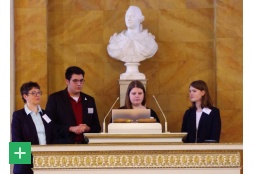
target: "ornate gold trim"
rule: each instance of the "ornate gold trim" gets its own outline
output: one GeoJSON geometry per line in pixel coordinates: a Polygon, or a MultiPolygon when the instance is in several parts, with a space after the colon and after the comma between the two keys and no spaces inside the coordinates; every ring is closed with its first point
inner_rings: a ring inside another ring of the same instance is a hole
{"type": "Polygon", "coordinates": [[[136,150],[134,151],[107,151],[103,152],[99,151],[86,151],[78,152],[74,151],[70,152],[33,152],[34,159],[34,168],[52,168],[86,169],[91,168],[224,168],[228,167],[237,168],[241,166],[241,161],[240,152],[232,150],[226,151],[225,150],[221,151],[172,151],[168,150],[164,151],[160,151],[152,150],[154,151],[142,150],[136,150]]]}

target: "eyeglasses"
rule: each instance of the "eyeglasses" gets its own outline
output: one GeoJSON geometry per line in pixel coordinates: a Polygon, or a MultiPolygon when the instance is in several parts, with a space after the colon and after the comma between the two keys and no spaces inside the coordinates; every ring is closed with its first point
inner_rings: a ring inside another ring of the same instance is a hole
{"type": "Polygon", "coordinates": [[[27,94],[30,94],[34,96],[41,96],[42,95],[42,91],[37,92],[34,91],[27,94]]]}
{"type": "Polygon", "coordinates": [[[83,79],[77,80],[79,79],[73,79],[73,81],[72,79],[73,83],[77,84],[79,81],[81,85],[82,84],[83,84],[85,80],[83,79]]]}

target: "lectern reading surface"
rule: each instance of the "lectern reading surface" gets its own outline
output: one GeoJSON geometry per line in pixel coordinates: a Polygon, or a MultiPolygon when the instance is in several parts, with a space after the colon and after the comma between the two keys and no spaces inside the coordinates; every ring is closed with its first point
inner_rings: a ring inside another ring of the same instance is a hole
{"type": "Polygon", "coordinates": [[[136,122],[138,119],[149,118],[150,118],[151,113],[150,109],[112,109],[112,122],[114,122],[114,120],[119,119],[129,119],[134,121],[132,122],[136,122]]]}

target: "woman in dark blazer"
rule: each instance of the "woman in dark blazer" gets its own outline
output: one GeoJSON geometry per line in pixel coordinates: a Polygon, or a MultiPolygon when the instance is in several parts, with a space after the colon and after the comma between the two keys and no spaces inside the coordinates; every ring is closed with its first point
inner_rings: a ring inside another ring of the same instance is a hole
{"type": "MultiPolygon", "coordinates": [[[[29,82],[23,84],[20,89],[21,95],[24,102],[25,103],[24,108],[13,112],[11,127],[12,142],[31,142],[32,145],[43,145],[50,144],[54,143],[54,135],[53,124],[45,111],[41,109],[40,105],[39,105],[42,93],[40,90],[40,86],[35,82],[29,82]]],[[[31,164],[14,164],[13,174],[31,174],[34,172],[32,171],[33,165],[31,160],[31,164]]]]}
{"type": "Polygon", "coordinates": [[[209,94],[208,88],[205,82],[201,80],[197,80],[192,82],[189,87],[189,96],[192,103],[192,105],[185,113],[183,119],[181,131],[184,132],[188,132],[187,136],[183,139],[183,142],[188,143],[194,143],[215,142],[219,142],[221,129],[221,121],[219,109],[213,106],[210,95],[209,94]]]}

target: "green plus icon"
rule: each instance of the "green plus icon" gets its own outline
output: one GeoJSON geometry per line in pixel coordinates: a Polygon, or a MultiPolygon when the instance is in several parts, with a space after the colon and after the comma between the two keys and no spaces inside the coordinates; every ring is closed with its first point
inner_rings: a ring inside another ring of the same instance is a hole
{"type": "Polygon", "coordinates": [[[31,164],[31,142],[9,142],[9,164],[31,164]]]}

